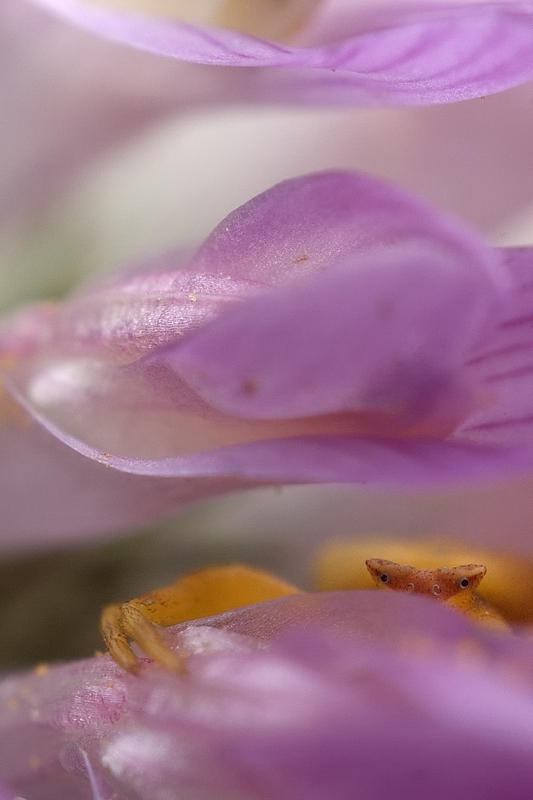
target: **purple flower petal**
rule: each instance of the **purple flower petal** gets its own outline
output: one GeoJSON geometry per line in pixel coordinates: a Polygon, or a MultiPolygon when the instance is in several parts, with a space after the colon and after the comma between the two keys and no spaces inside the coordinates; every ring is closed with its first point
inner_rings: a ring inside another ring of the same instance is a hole
{"type": "Polygon", "coordinates": [[[185,502],[252,485],[311,482],[347,482],[396,487],[450,485],[532,472],[533,450],[500,437],[490,446],[465,440],[465,432],[446,442],[445,437],[485,401],[484,377],[467,364],[483,336],[485,345],[502,334],[494,326],[505,308],[518,308],[522,273],[459,226],[383,182],[355,174],[330,173],[285,182],[236,210],[216,229],[183,269],[183,254],[169,254],[124,275],[88,289],[59,306],[43,305],[23,310],[5,322],[1,334],[5,387],[25,411],[3,395],[2,487],[3,542],[22,546],[29,538],[85,535],[141,522],[185,502]]]}
{"type": "Polygon", "coordinates": [[[14,792],[10,789],[3,783],[0,783],[0,800],[17,800],[14,792]]]}
{"type": "Polygon", "coordinates": [[[188,503],[249,487],[285,483],[351,483],[396,489],[429,488],[458,485],[464,481],[485,482],[530,473],[533,469],[533,455],[530,448],[491,447],[429,440],[375,440],[346,436],[301,437],[236,445],[175,458],[150,459],[123,458],[91,448],[41,419],[23,428],[3,426],[0,453],[3,460],[1,491],[2,503],[2,545],[9,550],[38,547],[111,532],[149,520],[188,503]]]}
{"type": "Polygon", "coordinates": [[[440,799],[448,798],[450,774],[477,800],[501,797],[527,798],[533,787],[532,755],[533,703],[532,643],[513,636],[491,636],[472,626],[467,619],[430,600],[369,591],[297,596],[273,601],[167,629],[168,640],[190,653],[185,678],[146,664],[139,678],[124,673],[108,656],[5,678],[0,683],[0,775],[26,796],[51,800],[61,796],[100,797],[111,787],[121,799],[134,795],[142,800],[159,800],[180,794],[267,800],[272,797],[348,799],[360,788],[366,797],[384,799],[412,794],[413,786],[440,799]],[[385,779],[376,781],[376,763],[385,779]]]}
{"type": "MultiPolygon", "coordinates": [[[[346,411],[393,411],[418,418],[431,408],[434,393],[442,398],[476,338],[497,312],[498,294],[507,283],[493,252],[428,209],[373,179],[340,173],[327,173],[281,184],[238,210],[213,233],[196,258],[208,267],[215,258],[236,275],[248,259],[263,271],[283,271],[284,279],[298,277],[298,272],[317,273],[315,278],[293,288],[266,295],[234,309],[168,353],[167,361],[210,405],[240,417],[283,418],[346,411]],[[405,396],[408,383],[413,395],[405,396]]],[[[455,402],[448,396],[447,409],[455,402]]]]}
{"type": "Polygon", "coordinates": [[[387,18],[371,21],[360,16],[333,10],[330,15],[311,17],[309,30],[302,32],[303,40],[309,40],[309,47],[292,47],[251,37],[235,31],[160,20],[107,10],[63,0],[38,0],[41,4],[79,25],[100,35],[159,55],[209,64],[292,68],[281,73],[272,70],[262,76],[258,88],[265,95],[279,98],[386,105],[449,102],[490,94],[531,79],[533,50],[532,6],[530,2],[466,3],[441,8],[397,9],[387,18]]]}
{"type": "MultiPolygon", "coordinates": [[[[461,416],[469,392],[456,377],[468,351],[496,315],[508,280],[491,250],[436,213],[380,181],[355,174],[329,173],[283,182],[233,213],[218,227],[190,263],[191,272],[146,273],[69,303],[55,316],[50,312],[48,342],[35,342],[36,353],[10,372],[9,383],[33,407],[90,444],[125,455],[179,455],[190,448],[168,442],[172,415],[194,414],[199,422],[231,428],[230,414],[243,430],[219,435],[218,444],[291,435],[291,428],[268,425],[249,431],[243,418],[279,420],[313,416],[315,420],[308,432],[366,432],[364,420],[320,423],[317,416],[348,412],[390,414],[403,426],[435,414],[444,403],[444,426],[461,416]],[[149,431],[151,453],[140,443],[122,442],[113,407],[133,413],[156,414],[153,426],[164,426],[160,437],[152,426],[149,431]],[[306,275],[307,282],[253,299],[220,316],[194,336],[189,332],[230,302],[257,294],[262,284],[293,281],[306,275]],[[167,349],[121,370],[99,362],[127,362],[174,339],[167,349]],[[199,396],[195,398],[183,383],[183,379],[199,396]],[[109,420],[99,418],[99,404],[109,420]],[[167,451],[157,448],[161,438],[167,451]]],[[[39,327],[27,313],[7,327],[6,346],[18,351],[32,346],[15,340],[39,327]]],[[[211,425],[206,435],[216,437],[211,425]]]]}
{"type": "Polygon", "coordinates": [[[463,440],[486,443],[497,442],[503,440],[520,445],[533,443],[533,410],[531,404],[533,393],[533,248],[515,248],[504,252],[508,266],[514,278],[514,289],[509,311],[498,327],[496,332],[480,347],[476,348],[468,362],[468,367],[485,394],[485,403],[456,430],[456,437],[463,440]]]}
{"type": "Polygon", "coordinates": [[[31,547],[36,549],[88,538],[138,525],[189,503],[268,481],[259,481],[246,475],[235,476],[223,469],[202,477],[178,463],[177,480],[169,480],[167,476],[160,478],[164,465],[125,460],[118,469],[112,469],[104,453],[86,448],[74,449],[74,442],[67,440],[67,446],[38,422],[5,422],[0,429],[0,484],[2,535],[2,549],[14,552],[31,547]],[[139,474],[131,474],[136,468],[139,474]]]}

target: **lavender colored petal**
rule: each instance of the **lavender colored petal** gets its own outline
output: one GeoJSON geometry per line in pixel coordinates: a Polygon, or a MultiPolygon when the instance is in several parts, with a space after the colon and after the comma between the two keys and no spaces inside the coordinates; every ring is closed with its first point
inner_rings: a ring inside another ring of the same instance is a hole
{"type": "Polygon", "coordinates": [[[0,96],[2,111],[2,128],[0,134],[0,224],[4,225],[26,212],[35,210],[90,160],[177,111],[246,95],[248,80],[245,74],[171,62],[109,42],[71,25],[65,20],[26,0],[3,0],[0,4],[0,96]]]}
{"type": "Polygon", "coordinates": [[[229,474],[199,478],[191,474],[172,480],[150,475],[148,470],[135,476],[109,467],[102,453],[94,452],[87,458],[63,443],[38,423],[31,423],[22,427],[5,423],[0,429],[0,464],[1,546],[4,551],[17,552],[29,549],[37,550],[84,539],[93,539],[136,526],[170,512],[185,504],[255,485],[253,479],[237,478],[229,474]]]}
{"type": "Polygon", "coordinates": [[[313,482],[342,482],[411,488],[487,480],[532,472],[533,449],[500,441],[492,446],[435,439],[409,439],[384,426],[384,418],[352,412],[385,412],[405,426],[427,418],[450,424],[444,412],[461,410],[472,378],[464,368],[465,352],[493,321],[508,287],[508,272],[496,254],[449,221],[389,185],[364,176],[332,173],[286,182],[246,204],[221,224],[182,271],[172,254],[137,272],[86,290],[59,307],[41,306],[20,312],[1,329],[5,386],[25,412],[5,396],[1,409],[5,444],[1,486],[4,542],[21,546],[38,537],[78,537],[141,522],[190,501],[252,485],[313,482]],[[272,377],[274,388],[265,400],[252,391],[234,415],[218,410],[190,388],[180,375],[182,354],[194,353],[193,367],[202,364],[202,337],[206,337],[214,376],[249,378],[228,343],[254,341],[254,367],[272,377]],[[337,313],[348,288],[361,306],[354,328],[353,302],[337,313]],[[286,418],[255,420],[244,415],[272,413],[273,400],[286,418]],[[386,318],[400,299],[399,324],[391,327],[386,318]],[[313,340],[321,302],[324,306],[319,336],[313,340]],[[279,329],[283,332],[283,348],[271,346],[279,329]],[[230,330],[235,318],[242,329],[230,330]],[[291,278],[295,286],[279,286],[291,278]]]}
{"type": "Polygon", "coordinates": [[[211,798],[226,797],[259,800],[275,797],[325,797],[343,800],[362,788],[366,797],[392,799],[415,785],[438,798],[449,797],[449,777],[458,778],[475,800],[497,797],[526,798],[533,785],[531,733],[533,724],[532,685],[533,644],[525,639],[487,635],[460,616],[433,601],[371,591],[290,597],[167,629],[169,641],[190,653],[186,678],[145,664],[140,679],[125,673],[106,656],[6,678],[0,682],[0,775],[31,797],[38,786],[42,800],[66,796],[86,800],[111,788],[119,797],[158,800],[181,793],[211,798]],[[376,764],[388,780],[376,782],[376,764]]]}
{"type": "Polygon", "coordinates": [[[531,448],[506,448],[424,440],[402,441],[371,440],[354,437],[306,437],[259,442],[212,450],[178,458],[152,459],[121,458],[90,447],[65,435],[42,419],[25,428],[2,426],[0,496],[2,511],[2,546],[11,551],[103,535],[143,522],[191,502],[252,486],[286,483],[351,483],[369,485],[379,488],[412,489],[460,485],[464,481],[483,482],[532,473],[533,453],[531,448]]]}
{"type": "MultiPolygon", "coordinates": [[[[370,800],[392,800],[399,797],[430,796],[443,800],[449,797],[450,774],[471,797],[481,800],[496,800],[502,796],[525,799],[531,791],[533,770],[522,745],[530,734],[531,706],[522,707],[519,698],[497,689],[491,676],[480,671],[476,676],[478,682],[468,685],[461,673],[443,666],[410,671],[410,692],[401,695],[407,706],[382,716],[378,709],[379,691],[388,691],[391,705],[395,706],[394,688],[405,691],[404,672],[401,665],[384,657],[375,673],[377,701],[372,722],[356,720],[360,706],[351,706],[352,716],[341,719],[326,715],[321,721],[329,736],[312,729],[300,739],[289,730],[280,736],[266,730],[228,742],[230,754],[266,795],[291,800],[314,800],[325,796],[348,800],[357,792],[370,800]],[[434,707],[443,705],[448,713],[433,715],[434,707]],[[464,729],[456,722],[464,716],[468,717],[464,729]],[[494,703],[487,715],[488,703],[494,703]]],[[[371,673],[375,666],[370,659],[358,665],[371,673]]]]}
{"type": "MultiPolygon", "coordinates": [[[[458,630],[463,620],[441,617],[428,600],[423,613],[435,615],[428,628],[420,621],[421,608],[411,607],[406,597],[383,597],[373,592],[346,596],[346,592],[324,598],[305,596],[234,612],[243,622],[248,614],[255,618],[256,632],[264,625],[269,638],[291,617],[291,607],[299,604],[299,620],[292,635],[273,648],[274,658],[267,668],[254,653],[238,665],[231,657],[216,664],[200,664],[200,674],[230,692],[237,691],[241,703],[249,692],[255,710],[268,709],[263,723],[246,725],[242,716],[222,707],[230,722],[218,730],[225,736],[221,752],[259,796],[353,798],[355,789],[372,798],[397,798],[399,788],[409,795],[415,777],[423,794],[430,785],[443,800],[448,794],[447,776],[460,774],[474,798],[497,797],[508,783],[513,797],[526,797],[533,777],[529,759],[522,749],[533,723],[531,704],[524,708],[521,697],[494,683],[499,657],[512,660],[525,682],[531,680],[530,644],[506,647],[499,642],[483,643],[458,630]],[[349,645],[319,640],[301,631],[317,619],[349,645]],[[479,662],[466,675],[454,659],[470,647],[474,659],[477,646],[479,662]],[[405,664],[389,650],[367,650],[369,642],[379,642],[411,652],[405,664]],[[386,763],[390,772],[384,784],[376,778],[376,765],[386,763]],[[328,674],[334,680],[321,686],[315,682],[319,674],[328,674]],[[364,676],[365,691],[359,694],[357,686],[357,675],[364,676]],[[463,712],[469,717],[463,729],[456,723],[463,712]],[[290,669],[275,659],[278,655],[289,657],[290,669]],[[425,649],[421,662],[417,657],[417,644],[425,649]],[[270,685],[272,693],[269,698],[261,690],[270,685]],[[454,642],[448,650],[441,647],[443,641],[454,642]]],[[[136,711],[147,725],[160,713],[163,730],[170,732],[174,724],[182,731],[181,706],[162,685],[155,705],[152,694],[140,685],[136,711]]],[[[106,756],[111,769],[130,767],[138,773],[130,753],[121,759],[121,748],[113,742],[106,756]]],[[[231,613],[219,619],[225,630],[231,629],[231,613]]],[[[166,780],[179,779],[179,769],[170,773],[166,780]]],[[[249,636],[254,626],[244,624],[249,636]]]]}
{"type": "MultiPolygon", "coordinates": [[[[202,271],[188,268],[183,253],[172,252],[150,259],[145,269],[137,268],[131,273],[83,289],[58,307],[34,307],[14,318],[13,340],[3,345],[17,351],[26,348],[30,350],[43,343],[53,353],[63,356],[92,358],[113,364],[126,364],[179,339],[217,316],[227,307],[238,301],[249,299],[265,287],[246,275],[239,279],[218,269],[202,271]],[[49,314],[48,319],[39,324],[37,317],[41,314],[49,314]],[[38,326],[41,332],[46,331],[46,341],[39,341],[38,326]]],[[[9,332],[9,322],[5,325],[9,332]]]]}
{"type": "Polygon", "coordinates": [[[259,196],[228,217],[212,234],[192,262],[193,267],[213,268],[214,261],[237,276],[251,263],[258,265],[252,273],[278,283],[306,275],[309,280],[238,306],[164,354],[165,360],[212,406],[227,413],[250,418],[286,418],[347,411],[393,412],[411,421],[429,415],[445,396],[447,409],[464,401],[464,389],[455,385],[459,365],[487,325],[498,313],[499,294],[506,288],[507,277],[493,252],[460,227],[385,183],[356,173],[325,173],[286,182],[259,196]]]}
{"type": "MultiPolygon", "coordinates": [[[[44,673],[3,679],[0,685],[0,736],[2,743],[0,750],[0,774],[9,778],[12,785],[25,798],[37,797],[41,800],[57,800],[62,797],[71,800],[111,800],[111,795],[95,796],[83,755],[86,751],[84,739],[100,735],[120,721],[124,704],[127,682],[120,670],[109,663],[94,659],[89,662],[76,663],[44,673]],[[72,735],[65,735],[65,729],[72,735]]],[[[97,787],[104,789],[97,764],[90,766],[97,787]]],[[[117,788],[117,800],[126,800],[126,795],[117,788]]]]}
{"type": "Polygon", "coordinates": [[[264,75],[258,89],[268,96],[323,102],[329,92],[329,101],[385,105],[448,102],[494,93],[531,79],[533,51],[532,7],[530,2],[462,4],[436,9],[394,9],[386,22],[373,22],[365,32],[361,19],[336,20],[344,24],[341,40],[321,41],[319,33],[328,27],[320,25],[310,36],[314,46],[303,48],[286,46],[250,37],[234,31],[160,20],[107,10],[64,0],[40,0],[41,4],[86,29],[113,40],[168,57],[228,66],[279,66],[305,69],[264,75]]]}
{"type": "Polygon", "coordinates": [[[15,793],[10,789],[2,782],[0,785],[0,800],[16,800],[15,793]]]}
{"type": "Polygon", "coordinates": [[[503,289],[507,286],[507,280],[495,257],[488,254],[486,246],[471,231],[392,183],[361,172],[332,170],[286,180],[259,194],[229,214],[212,232],[191,259],[189,268],[200,273],[215,273],[219,270],[237,280],[252,280],[266,286],[284,285],[331,268],[334,263],[387,246],[418,243],[437,246],[443,253],[461,260],[468,258],[474,262],[469,269],[488,273],[491,279],[503,289]]]}
{"type": "Polygon", "coordinates": [[[29,309],[5,324],[2,339],[4,357],[15,362],[6,375],[6,384],[30,410],[92,447],[126,457],[162,458],[249,441],[305,435],[396,435],[397,429],[431,417],[435,426],[449,430],[471,400],[458,372],[470,343],[481,336],[488,321],[492,324],[508,279],[491,250],[444,217],[386,183],[360,174],[331,172],[288,181],[251,200],[223,221],[191,260],[186,270],[178,270],[172,254],[128,276],[77,296],[60,307],[29,309]],[[367,412],[392,417],[388,429],[381,417],[368,426],[367,412]],[[295,286],[269,293],[263,288],[292,280],[295,286]]]}
{"type": "Polygon", "coordinates": [[[413,605],[405,595],[371,590],[298,594],[233,610],[197,621],[186,622],[166,629],[165,634],[168,644],[174,648],[183,647],[185,642],[192,640],[198,627],[216,628],[239,636],[251,637],[262,642],[310,629],[335,630],[342,640],[355,645],[370,644],[376,645],[401,646],[410,637],[416,638],[430,630],[435,639],[448,645],[457,644],[472,631],[471,623],[466,617],[452,613],[442,605],[419,598],[413,605]]]}
{"type": "Polygon", "coordinates": [[[481,407],[460,426],[455,435],[459,440],[480,443],[504,442],[521,446],[533,443],[533,248],[509,248],[502,251],[513,279],[513,289],[507,313],[491,336],[471,354],[467,366],[477,384],[481,387],[482,397],[481,407]]]}

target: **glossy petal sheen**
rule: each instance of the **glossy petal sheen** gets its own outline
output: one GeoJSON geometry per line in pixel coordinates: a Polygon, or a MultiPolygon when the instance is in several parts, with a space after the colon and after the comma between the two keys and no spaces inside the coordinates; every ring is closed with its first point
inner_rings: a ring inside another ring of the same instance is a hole
{"type": "Polygon", "coordinates": [[[414,11],[408,6],[383,14],[377,19],[359,16],[348,8],[328,10],[311,18],[301,37],[308,47],[293,47],[251,37],[229,29],[211,28],[117,12],[65,0],[38,0],[41,4],[82,27],[114,40],[167,57],[227,66],[266,67],[286,67],[283,72],[272,70],[261,76],[257,88],[265,96],[323,102],[347,102],[380,105],[450,102],[493,93],[533,78],[533,8],[531,2],[479,3],[462,3],[435,9],[429,4],[414,11]]]}
{"type": "Polygon", "coordinates": [[[107,656],[2,679],[0,683],[0,775],[25,796],[32,797],[37,787],[42,800],[63,797],[132,797],[151,800],[182,796],[268,800],[273,797],[350,799],[357,792],[372,800],[395,800],[419,795],[448,800],[450,774],[474,800],[527,799],[533,789],[532,746],[533,723],[531,642],[511,636],[495,637],[478,632],[463,618],[431,600],[370,591],[284,598],[167,630],[168,643],[188,652],[188,676],[180,677],[145,663],[140,678],[124,673],[107,656]]]}
{"type": "MultiPolygon", "coordinates": [[[[498,341],[509,317],[525,311],[528,251],[504,253],[486,246],[467,230],[385,182],[354,173],[333,172],[286,181],[229,214],[191,258],[175,253],[159,256],[125,274],[86,289],[60,305],[41,305],[24,309],[5,321],[0,336],[5,392],[1,399],[3,543],[21,547],[31,536],[56,539],[114,529],[166,512],[177,505],[224,491],[262,484],[313,482],[346,482],[401,487],[433,486],[530,472],[533,465],[532,443],[502,434],[482,443],[466,426],[494,401],[483,374],[474,365],[479,349],[498,341]]],[[[503,391],[492,412],[502,421],[515,397],[503,391]]],[[[524,409],[533,393],[523,390],[524,409]]]]}

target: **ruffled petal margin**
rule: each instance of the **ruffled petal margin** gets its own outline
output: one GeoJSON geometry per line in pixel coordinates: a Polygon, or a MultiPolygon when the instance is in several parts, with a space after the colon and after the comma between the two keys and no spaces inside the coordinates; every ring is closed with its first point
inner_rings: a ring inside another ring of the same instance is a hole
{"type": "Polygon", "coordinates": [[[482,3],[459,3],[455,5],[395,8],[375,18],[335,10],[312,16],[307,31],[301,32],[307,47],[293,47],[252,37],[229,29],[200,26],[119,12],[67,0],[37,0],[41,5],[73,23],[102,37],[162,56],[206,64],[242,67],[283,67],[283,70],[264,70],[260,76],[255,89],[263,98],[322,103],[354,103],[366,105],[413,105],[452,102],[495,93],[533,78],[533,5],[529,2],[482,3]]]}

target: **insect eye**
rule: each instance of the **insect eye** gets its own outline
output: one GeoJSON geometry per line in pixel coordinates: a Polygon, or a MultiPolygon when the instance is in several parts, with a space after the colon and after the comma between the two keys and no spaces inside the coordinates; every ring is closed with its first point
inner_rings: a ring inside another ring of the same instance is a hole
{"type": "Polygon", "coordinates": [[[460,582],[460,587],[464,589],[466,589],[470,584],[470,583],[469,579],[465,578],[463,578],[460,582]]]}
{"type": "Polygon", "coordinates": [[[380,576],[380,578],[381,582],[386,583],[388,583],[389,579],[389,575],[386,573],[382,573],[380,576]]]}

